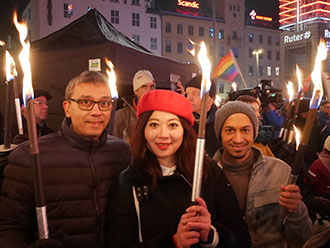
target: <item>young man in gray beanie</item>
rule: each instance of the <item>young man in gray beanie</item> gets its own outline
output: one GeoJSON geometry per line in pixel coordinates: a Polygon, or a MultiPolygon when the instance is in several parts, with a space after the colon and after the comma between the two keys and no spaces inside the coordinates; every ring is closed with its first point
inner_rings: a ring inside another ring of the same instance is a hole
{"type": "Polygon", "coordinates": [[[215,154],[214,158],[223,169],[225,174],[232,186],[239,202],[240,207],[245,217],[251,238],[251,247],[255,248],[268,247],[285,247],[285,243],[291,247],[301,247],[311,234],[312,228],[312,224],[309,218],[307,208],[301,200],[302,198],[298,185],[286,185],[291,171],[291,168],[284,162],[278,159],[262,155],[260,151],[252,146],[258,133],[258,119],[254,109],[251,105],[237,101],[232,101],[224,105],[222,109],[218,110],[215,116],[215,132],[223,147],[215,154]],[[278,215],[280,206],[284,206],[288,211],[285,223],[281,228],[278,225],[278,215]]]}

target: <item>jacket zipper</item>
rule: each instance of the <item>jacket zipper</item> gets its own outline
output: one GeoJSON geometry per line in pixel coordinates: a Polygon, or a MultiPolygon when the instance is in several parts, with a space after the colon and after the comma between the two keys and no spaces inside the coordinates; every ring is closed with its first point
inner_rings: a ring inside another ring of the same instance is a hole
{"type": "Polygon", "coordinates": [[[91,151],[89,154],[89,158],[91,167],[92,175],[94,183],[93,193],[95,205],[95,209],[96,209],[98,217],[100,214],[100,209],[97,198],[97,193],[96,186],[97,188],[96,181],[96,175],[93,161],[91,151]]]}

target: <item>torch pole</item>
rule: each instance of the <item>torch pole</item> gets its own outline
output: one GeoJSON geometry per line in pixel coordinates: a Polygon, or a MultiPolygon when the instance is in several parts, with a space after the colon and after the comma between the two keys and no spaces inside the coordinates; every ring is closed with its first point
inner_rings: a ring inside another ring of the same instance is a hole
{"type": "Polygon", "coordinates": [[[116,112],[117,104],[117,99],[113,99],[112,106],[112,108],[109,122],[108,129],[108,134],[113,135],[113,131],[114,129],[116,112]]]}
{"type": "Polygon", "coordinates": [[[39,150],[37,136],[36,124],[34,116],[34,109],[33,104],[34,104],[32,99],[29,99],[27,103],[27,120],[28,132],[30,148],[30,152],[32,156],[32,162],[34,189],[36,210],[37,222],[38,225],[39,239],[48,239],[49,237],[47,220],[47,216],[45,200],[44,195],[41,170],[39,158],[39,150]]]}
{"type": "Polygon", "coordinates": [[[10,149],[11,147],[11,140],[12,136],[11,127],[11,119],[12,99],[12,93],[13,86],[12,88],[12,83],[8,82],[6,82],[6,90],[5,109],[5,118],[4,137],[4,149],[10,149]]]}
{"type": "Polygon", "coordinates": [[[16,116],[18,128],[18,131],[20,135],[23,135],[23,127],[22,120],[21,109],[21,105],[19,97],[17,82],[16,78],[15,76],[13,80],[14,96],[15,102],[16,116]]]}
{"type": "MultiPolygon", "coordinates": [[[[302,136],[302,140],[300,144],[297,152],[295,155],[294,163],[293,163],[290,177],[289,178],[287,185],[292,184],[296,184],[299,174],[301,167],[300,165],[303,163],[303,159],[306,151],[307,146],[310,136],[311,132],[317,113],[318,109],[316,108],[310,108],[308,112],[307,120],[306,121],[303,132],[302,136]]],[[[287,214],[287,210],[284,206],[280,206],[280,211],[278,216],[278,220],[279,226],[281,229],[285,222],[285,218],[287,214]]]]}
{"type": "Polygon", "coordinates": [[[289,128],[290,126],[290,122],[292,109],[293,101],[289,102],[288,109],[287,111],[285,120],[283,124],[283,128],[284,130],[283,135],[282,137],[283,141],[287,141],[288,139],[289,134],[290,130],[289,128]]]}
{"type": "Polygon", "coordinates": [[[206,125],[207,107],[207,101],[209,94],[208,92],[203,95],[202,99],[201,108],[200,118],[198,132],[196,147],[195,157],[194,170],[193,184],[192,189],[192,195],[191,200],[194,205],[196,202],[196,197],[199,197],[200,195],[202,183],[203,167],[205,143],[205,129],[206,125]]]}

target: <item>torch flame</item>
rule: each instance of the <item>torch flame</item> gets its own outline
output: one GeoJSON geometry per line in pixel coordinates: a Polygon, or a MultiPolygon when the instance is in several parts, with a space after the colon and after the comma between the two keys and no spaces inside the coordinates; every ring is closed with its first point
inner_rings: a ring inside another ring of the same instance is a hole
{"type": "Polygon", "coordinates": [[[218,95],[216,95],[215,104],[218,108],[219,107],[221,106],[221,97],[218,95]]]}
{"type": "Polygon", "coordinates": [[[201,97],[200,95],[201,99],[205,93],[209,92],[209,91],[211,87],[211,82],[210,78],[211,70],[211,64],[207,56],[207,49],[204,41],[201,42],[201,47],[198,55],[198,59],[202,69],[202,73],[201,92],[201,97]]]}
{"type": "Polygon", "coordinates": [[[289,81],[286,86],[286,87],[288,91],[289,98],[289,102],[292,102],[294,98],[294,96],[293,83],[290,81],[289,81]]]}
{"type": "Polygon", "coordinates": [[[233,91],[236,92],[237,90],[237,85],[234,81],[231,86],[232,86],[233,91]]]}
{"type": "Polygon", "coordinates": [[[3,45],[4,47],[6,43],[4,41],[0,40],[0,44],[1,48],[3,45]]]}
{"type": "Polygon", "coordinates": [[[26,23],[19,23],[17,20],[17,14],[15,10],[13,20],[17,30],[18,30],[19,34],[19,38],[22,46],[22,50],[20,54],[19,53],[19,58],[22,68],[24,76],[23,79],[23,96],[24,106],[26,106],[27,100],[30,98],[34,98],[33,92],[32,81],[31,66],[29,58],[30,50],[30,44],[28,40],[26,40],[27,38],[28,31],[26,23]]]}
{"type": "Polygon", "coordinates": [[[314,108],[317,109],[320,105],[322,98],[323,94],[322,79],[322,61],[326,59],[327,53],[327,49],[326,45],[324,41],[321,41],[319,45],[318,50],[315,61],[314,69],[311,75],[312,81],[314,86],[312,100],[311,98],[310,104],[310,108],[314,108]]]}
{"type": "Polygon", "coordinates": [[[302,74],[299,68],[298,64],[296,64],[296,71],[298,82],[298,91],[296,92],[300,92],[303,88],[302,81],[302,74]]]}
{"type": "Polygon", "coordinates": [[[295,134],[296,148],[296,150],[298,150],[300,143],[301,136],[300,131],[295,127],[297,126],[293,125],[295,134]]]}
{"type": "Polygon", "coordinates": [[[15,62],[13,58],[7,50],[6,51],[6,78],[7,82],[8,82],[14,79],[15,76],[17,76],[17,70],[16,72],[15,62]]]}
{"type": "Polygon", "coordinates": [[[110,68],[106,70],[106,72],[108,77],[108,81],[110,89],[111,94],[113,99],[118,99],[118,95],[116,83],[116,75],[114,70],[114,66],[112,62],[106,58],[105,57],[105,61],[108,67],[110,68]]]}

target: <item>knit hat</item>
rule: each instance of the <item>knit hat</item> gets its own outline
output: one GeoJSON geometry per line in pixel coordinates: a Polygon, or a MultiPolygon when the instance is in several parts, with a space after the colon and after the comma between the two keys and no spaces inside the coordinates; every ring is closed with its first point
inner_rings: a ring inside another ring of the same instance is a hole
{"type": "MultiPolygon", "coordinates": [[[[185,84],[185,90],[189,87],[193,87],[199,89],[201,89],[201,85],[202,75],[198,75],[190,80],[189,82],[185,84]]],[[[212,78],[211,81],[211,87],[209,92],[209,96],[214,99],[216,98],[216,84],[214,80],[212,78]]]]}
{"type": "Polygon", "coordinates": [[[215,132],[219,140],[221,141],[221,131],[225,122],[228,118],[230,116],[237,113],[242,113],[248,116],[253,126],[254,132],[254,141],[258,134],[259,122],[259,121],[256,114],[255,109],[250,105],[246,103],[238,101],[229,101],[229,102],[225,104],[222,108],[217,111],[215,115],[215,122],[214,129],[215,127],[215,132]]]}
{"type": "Polygon", "coordinates": [[[323,149],[329,151],[330,153],[330,136],[328,136],[325,141],[323,147],[323,149]]]}
{"type": "Polygon", "coordinates": [[[147,83],[155,83],[155,81],[151,72],[147,70],[140,70],[136,72],[133,79],[133,88],[134,92],[140,88],[143,85],[147,83]]]}
{"type": "Polygon", "coordinates": [[[141,114],[147,111],[153,111],[155,110],[169,112],[176,115],[180,116],[184,118],[193,126],[194,120],[192,112],[192,108],[190,102],[182,95],[172,91],[166,90],[154,90],[143,95],[143,97],[139,100],[137,108],[137,113],[138,119],[141,114]]]}
{"type": "MultiPolygon", "coordinates": [[[[46,90],[40,89],[35,89],[34,92],[34,99],[39,97],[41,96],[45,96],[48,102],[51,98],[52,100],[52,95],[48,92],[46,90]]],[[[19,94],[19,96],[21,104],[23,103],[23,94],[21,94],[23,93],[19,94]]]]}

